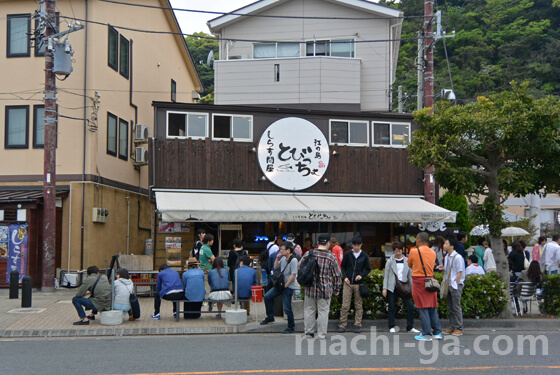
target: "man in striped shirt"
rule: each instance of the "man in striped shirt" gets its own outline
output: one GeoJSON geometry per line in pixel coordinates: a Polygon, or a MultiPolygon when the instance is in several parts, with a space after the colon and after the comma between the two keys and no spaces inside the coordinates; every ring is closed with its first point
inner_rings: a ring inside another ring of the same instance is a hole
{"type": "MultiPolygon", "coordinates": [[[[308,337],[313,338],[315,325],[317,323],[317,334],[319,339],[325,339],[326,337],[331,298],[333,294],[338,295],[342,284],[340,267],[336,258],[329,250],[329,236],[325,234],[321,234],[318,238],[318,248],[313,251],[313,255],[316,259],[317,263],[316,274],[313,285],[309,287],[305,287],[304,314],[304,320],[305,332],[308,337]],[[318,314],[316,319],[317,310],[318,314]]],[[[307,252],[302,259],[301,263],[305,263],[303,259],[309,256],[309,252],[307,252]]]]}

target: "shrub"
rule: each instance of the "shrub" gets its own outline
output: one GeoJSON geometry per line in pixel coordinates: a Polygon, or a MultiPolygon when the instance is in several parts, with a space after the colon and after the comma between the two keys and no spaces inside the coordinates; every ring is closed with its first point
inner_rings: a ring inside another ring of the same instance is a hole
{"type": "Polygon", "coordinates": [[[545,275],[544,278],[543,287],[544,307],[544,311],[549,314],[553,315],[560,316],[560,275],[545,275]]]}
{"type": "MultiPolygon", "coordinates": [[[[462,298],[463,318],[489,318],[494,317],[501,313],[507,304],[507,285],[499,279],[498,275],[493,272],[486,275],[470,275],[466,278],[462,298]]],[[[384,318],[384,316],[379,317],[378,314],[386,315],[388,307],[387,299],[382,296],[382,290],[384,271],[380,270],[374,270],[363,280],[370,290],[371,295],[363,300],[364,319],[369,319],[384,318]]],[[[331,297],[330,317],[337,320],[340,316],[340,311],[342,300],[342,292],[340,295],[331,297]]],[[[446,300],[438,299],[438,311],[440,318],[447,318],[449,314],[446,300]]],[[[406,310],[400,298],[397,298],[397,302],[395,307],[396,313],[396,317],[400,318],[405,316],[406,310]]],[[[443,278],[443,273],[436,273],[435,277],[441,282],[443,278]]],[[[560,298],[556,297],[557,307],[560,311],[560,298]]],[[[353,315],[353,306],[352,304],[350,317],[353,315]]],[[[560,275],[557,281],[560,285],[560,275]]]]}

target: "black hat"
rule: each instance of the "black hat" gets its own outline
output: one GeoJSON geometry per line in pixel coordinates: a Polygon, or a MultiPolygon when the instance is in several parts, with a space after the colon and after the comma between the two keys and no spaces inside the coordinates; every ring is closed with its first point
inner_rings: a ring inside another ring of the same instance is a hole
{"type": "Polygon", "coordinates": [[[288,241],[294,241],[295,239],[295,235],[292,233],[288,233],[286,239],[288,241]]]}
{"type": "Polygon", "coordinates": [[[321,245],[325,245],[330,241],[330,237],[326,234],[320,234],[318,238],[318,244],[321,245]]]}

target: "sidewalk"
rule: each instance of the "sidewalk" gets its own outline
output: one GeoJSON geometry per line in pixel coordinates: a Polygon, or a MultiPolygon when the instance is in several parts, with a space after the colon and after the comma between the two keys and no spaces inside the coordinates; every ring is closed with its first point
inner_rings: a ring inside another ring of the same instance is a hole
{"type": "MultiPolygon", "coordinates": [[[[52,293],[33,292],[31,308],[21,309],[21,290],[19,299],[9,299],[8,289],[0,291],[0,338],[27,337],[64,337],[87,336],[124,336],[157,335],[207,334],[258,333],[278,333],[285,329],[287,325],[283,319],[277,317],[274,323],[262,327],[259,323],[264,317],[264,303],[252,303],[251,310],[247,324],[242,326],[225,325],[225,317],[216,319],[215,314],[202,314],[201,318],[194,320],[181,319],[177,323],[172,315],[172,303],[164,301],[161,307],[162,320],[154,320],[149,317],[153,312],[153,297],[139,297],[143,317],[136,321],[126,321],[120,326],[105,326],[100,324],[99,317],[88,326],[73,326],[73,322],[79,319],[71,301],[76,289],[60,289],[52,293]]],[[[560,329],[560,319],[541,319],[535,314],[534,318],[502,319],[488,319],[482,320],[466,319],[464,323],[465,331],[472,330],[556,331],[560,329]]],[[[371,320],[363,322],[363,332],[368,332],[371,327],[376,327],[377,332],[388,332],[386,320],[371,320]]],[[[336,332],[338,322],[332,319],[329,323],[329,331],[336,332]]],[[[303,332],[303,321],[296,319],[296,332],[303,332]]],[[[397,324],[404,328],[404,321],[397,321],[397,324]]],[[[447,320],[442,320],[442,327],[447,326],[447,320]]],[[[421,322],[416,321],[417,329],[421,322]]],[[[234,309],[232,306],[225,309],[234,309]]]]}

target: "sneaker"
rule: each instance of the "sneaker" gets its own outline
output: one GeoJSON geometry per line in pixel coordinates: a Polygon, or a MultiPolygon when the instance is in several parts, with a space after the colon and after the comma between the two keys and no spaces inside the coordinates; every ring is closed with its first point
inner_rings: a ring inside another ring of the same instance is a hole
{"type": "Polygon", "coordinates": [[[434,335],[433,334],[433,339],[436,340],[442,340],[443,338],[441,332],[440,334],[434,335]]]}
{"type": "Polygon", "coordinates": [[[457,329],[455,329],[452,333],[453,336],[462,336],[463,334],[461,330],[457,329]]]}
{"type": "Polygon", "coordinates": [[[432,338],[428,336],[423,336],[425,335],[421,334],[413,337],[415,338],[415,339],[419,341],[432,341],[432,338]]]}
{"type": "Polygon", "coordinates": [[[265,318],[264,320],[260,322],[260,325],[266,325],[270,323],[274,322],[274,320],[270,320],[269,318],[265,318]]]}
{"type": "Polygon", "coordinates": [[[173,314],[173,318],[177,318],[177,314],[175,311],[173,314]]]}
{"type": "Polygon", "coordinates": [[[219,314],[216,314],[216,318],[222,318],[222,317],[221,313],[217,313],[219,314]]]}
{"type": "Polygon", "coordinates": [[[89,325],[89,320],[85,321],[82,320],[75,322],[74,321],[73,325],[89,325]]]}
{"type": "Polygon", "coordinates": [[[293,329],[287,328],[281,332],[283,333],[281,334],[291,334],[295,333],[295,330],[293,329]]]}
{"type": "Polygon", "coordinates": [[[95,320],[96,319],[95,315],[91,314],[93,315],[89,315],[87,316],[88,320],[95,320]]]}
{"type": "Polygon", "coordinates": [[[408,331],[406,332],[414,333],[418,333],[422,332],[414,328],[412,328],[408,331]]]}
{"type": "Polygon", "coordinates": [[[312,332],[306,332],[305,334],[307,338],[314,338],[314,333],[312,332]]]}
{"type": "Polygon", "coordinates": [[[127,319],[130,321],[134,321],[137,319],[131,316],[127,319]]]}
{"type": "Polygon", "coordinates": [[[447,329],[441,332],[444,334],[452,334],[453,332],[454,331],[450,328],[447,329]]]}
{"type": "Polygon", "coordinates": [[[354,333],[359,334],[361,333],[361,327],[355,327],[354,329],[354,333]]]}
{"type": "Polygon", "coordinates": [[[156,320],[160,320],[161,318],[159,312],[158,314],[152,315],[151,316],[152,319],[156,320]]]}
{"type": "Polygon", "coordinates": [[[339,333],[344,333],[345,332],[345,328],[339,327],[337,331],[339,333]]]}
{"type": "Polygon", "coordinates": [[[400,329],[399,327],[393,327],[390,329],[390,333],[398,333],[400,329]]]}

